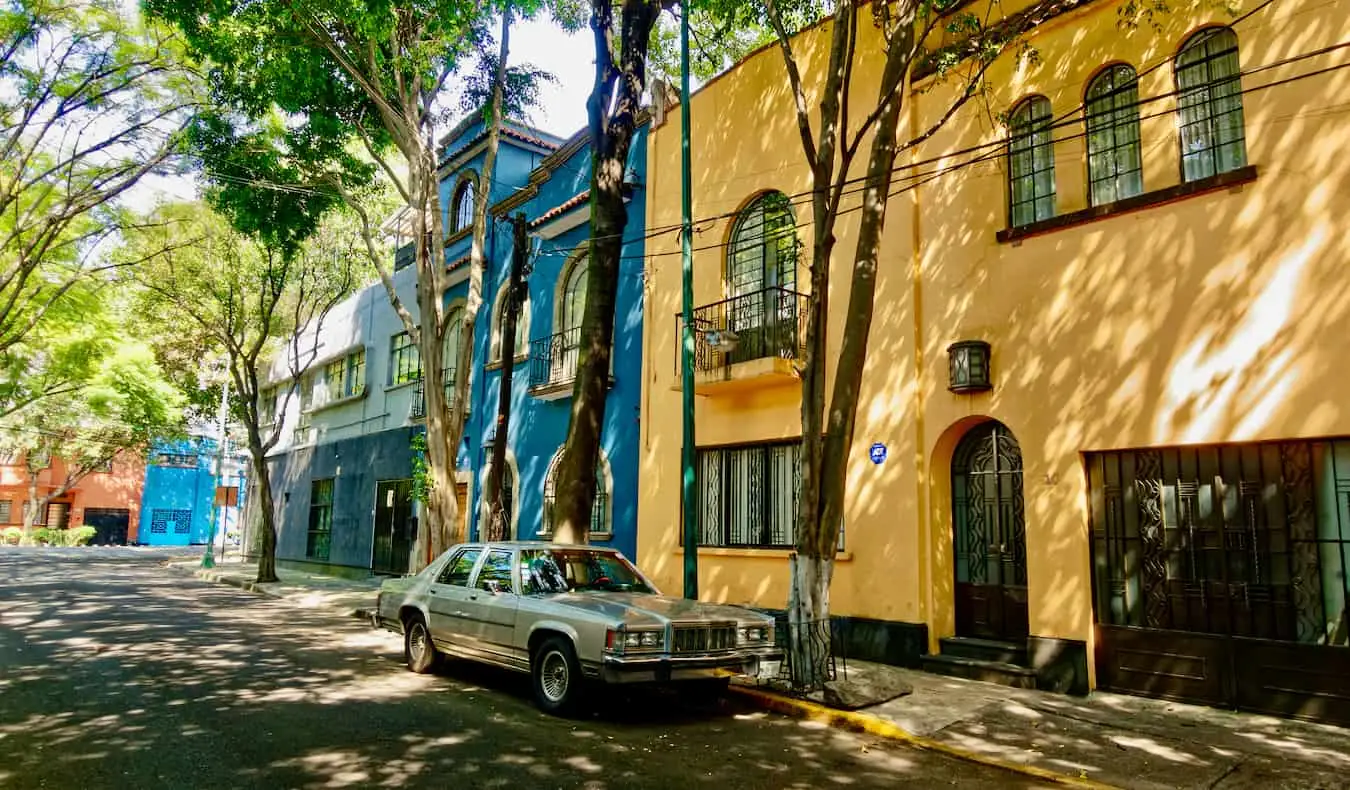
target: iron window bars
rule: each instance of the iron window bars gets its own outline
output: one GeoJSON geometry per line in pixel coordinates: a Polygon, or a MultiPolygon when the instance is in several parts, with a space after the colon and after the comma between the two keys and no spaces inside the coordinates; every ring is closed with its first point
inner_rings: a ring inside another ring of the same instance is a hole
{"type": "Polygon", "coordinates": [[[311,498],[307,537],[306,558],[326,561],[330,558],[333,506],[334,479],[329,478],[312,481],[311,498]]]}

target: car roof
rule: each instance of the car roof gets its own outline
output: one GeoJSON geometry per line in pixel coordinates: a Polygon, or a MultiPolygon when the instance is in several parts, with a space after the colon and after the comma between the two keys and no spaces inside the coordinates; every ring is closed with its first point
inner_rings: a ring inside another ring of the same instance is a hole
{"type": "Polygon", "coordinates": [[[516,541],[504,541],[476,542],[459,544],[456,548],[491,548],[514,549],[550,550],[579,550],[612,553],[617,553],[616,549],[608,547],[585,544],[574,544],[518,540],[516,541]]]}

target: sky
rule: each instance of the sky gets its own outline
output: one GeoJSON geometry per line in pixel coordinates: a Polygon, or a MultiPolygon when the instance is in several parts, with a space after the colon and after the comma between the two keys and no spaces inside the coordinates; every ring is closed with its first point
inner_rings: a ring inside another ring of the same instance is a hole
{"type": "MultiPolygon", "coordinates": [[[[538,20],[517,22],[511,30],[511,51],[507,61],[514,66],[530,65],[553,74],[558,81],[542,85],[539,105],[526,120],[531,125],[564,138],[569,137],[586,125],[586,103],[594,77],[593,39],[588,28],[573,34],[564,33],[545,17],[538,20]]],[[[138,209],[150,208],[148,204],[160,201],[190,200],[196,197],[197,183],[191,176],[155,176],[144,178],[128,199],[138,209]]],[[[455,118],[441,133],[454,126],[455,118]]]]}

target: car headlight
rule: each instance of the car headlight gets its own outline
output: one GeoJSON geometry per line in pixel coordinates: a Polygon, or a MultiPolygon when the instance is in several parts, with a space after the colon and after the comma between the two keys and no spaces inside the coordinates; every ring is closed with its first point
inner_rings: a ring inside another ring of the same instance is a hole
{"type": "Polygon", "coordinates": [[[772,644],[772,640],[768,628],[761,626],[747,626],[738,629],[738,644],[745,646],[756,646],[768,644],[772,644]]]}
{"type": "Polygon", "coordinates": [[[606,646],[611,652],[622,653],[634,651],[648,651],[659,650],[663,648],[665,634],[663,630],[611,630],[607,632],[606,646]]]}

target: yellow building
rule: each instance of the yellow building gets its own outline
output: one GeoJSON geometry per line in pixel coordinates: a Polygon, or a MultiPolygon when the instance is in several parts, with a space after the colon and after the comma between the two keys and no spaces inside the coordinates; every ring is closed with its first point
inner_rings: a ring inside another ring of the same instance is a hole
{"type": "MultiPolygon", "coordinates": [[[[1120,27],[1117,0],[1091,0],[1045,20],[1026,35],[1038,59],[1002,58],[988,73],[989,92],[899,161],[886,221],[870,350],[848,475],[845,527],[832,587],[831,612],[848,620],[850,655],[1074,692],[1105,688],[1315,717],[1350,719],[1346,567],[1350,564],[1350,405],[1340,388],[1350,377],[1336,360],[1350,359],[1350,68],[1350,0],[1243,0],[1234,16],[1206,0],[1182,1],[1152,26],[1120,27]]],[[[696,219],[695,300],[700,329],[697,396],[701,596],[780,609],[786,600],[801,390],[792,363],[799,347],[806,260],[793,247],[810,242],[809,184],[781,53],[772,46],[754,54],[692,96],[693,206],[696,219]]],[[[683,557],[680,547],[679,239],[667,233],[648,242],[638,556],[657,583],[679,590],[683,557]]],[[[679,224],[679,108],[673,106],[649,138],[648,227],[679,224]]],[[[899,136],[906,140],[932,125],[949,104],[956,85],[929,77],[913,82],[899,136]]],[[[837,350],[857,224],[853,213],[841,217],[832,272],[830,347],[837,350]]],[[[854,80],[857,107],[875,96],[879,59],[869,16],[863,14],[854,80]]],[[[794,44],[808,85],[817,86],[829,45],[829,23],[803,33],[794,44]]]]}

